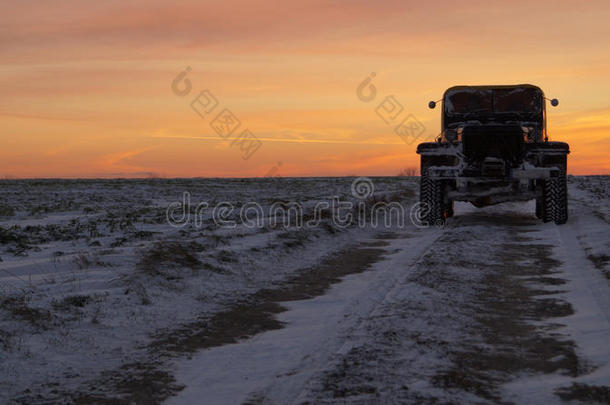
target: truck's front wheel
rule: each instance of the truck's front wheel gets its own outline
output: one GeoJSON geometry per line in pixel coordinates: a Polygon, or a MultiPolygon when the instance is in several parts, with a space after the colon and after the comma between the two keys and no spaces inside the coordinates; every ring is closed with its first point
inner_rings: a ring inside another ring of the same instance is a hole
{"type": "Polygon", "coordinates": [[[543,197],[543,221],[548,222],[553,221],[557,224],[563,224],[567,221],[568,215],[567,186],[567,180],[565,171],[562,170],[558,176],[548,179],[544,182],[543,197]]]}
{"type": "Polygon", "coordinates": [[[535,213],[537,218],[542,219],[544,218],[544,202],[542,197],[538,197],[537,199],[536,197],[536,202],[535,213]]]}
{"type": "Polygon", "coordinates": [[[420,198],[421,208],[425,214],[423,219],[429,226],[436,225],[441,225],[444,223],[446,212],[447,211],[444,202],[444,190],[443,181],[430,178],[426,173],[422,173],[420,181],[420,198]]]}

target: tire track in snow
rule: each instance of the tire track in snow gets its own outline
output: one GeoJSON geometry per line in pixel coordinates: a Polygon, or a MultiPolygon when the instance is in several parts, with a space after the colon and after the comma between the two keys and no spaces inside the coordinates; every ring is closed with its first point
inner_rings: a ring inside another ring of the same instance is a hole
{"type": "MultiPolygon", "coordinates": [[[[343,331],[351,329],[385,297],[404,273],[403,267],[388,265],[393,262],[390,254],[388,259],[374,265],[371,271],[348,275],[325,295],[299,302],[281,302],[290,310],[277,316],[278,320],[285,324],[284,328],[264,333],[235,345],[227,345],[202,352],[178,371],[178,381],[186,383],[187,388],[177,396],[168,400],[166,404],[186,404],[203,397],[216,404],[229,404],[240,403],[250,396],[250,402],[259,402],[268,395],[272,403],[293,403],[308,380],[327,365],[330,357],[345,350],[345,341],[340,336],[343,331]],[[215,369],[203,369],[207,365],[215,364],[215,369]]],[[[438,230],[426,233],[416,232],[411,253],[412,258],[420,257],[422,251],[428,249],[439,235],[438,230]]],[[[385,241],[391,244],[385,250],[395,251],[411,239],[394,239],[385,241]]]]}
{"type": "MultiPolygon", "coordinates": [[[[553,248],[559,243],[535,231],[557,228],[553,225],[543,225],[532,216],[515,213],[511,208],[524,209],[518,205],[506,205],[455,217],[433,253],[408,277],[408,281],[383,315],[368,319],[364,343],[342,356],[310,385],[310,395],[302,399],[312,403],[434,403],[438,402],[481,403],[500,403],[509,394],[502,389],[502,384],[525,372],[531,380],[538,376],[566,374],[566,379],[576,379],[592,371],[588,359],[580,358],[574,339],[559,323],[572,313],[572,307],[562,294],[567,282],[562,277],[562,264],[554,258],[553,248]]],[[[534,387],[545,393],[545,400],[558,403],[553,384],[534,387]]]]}

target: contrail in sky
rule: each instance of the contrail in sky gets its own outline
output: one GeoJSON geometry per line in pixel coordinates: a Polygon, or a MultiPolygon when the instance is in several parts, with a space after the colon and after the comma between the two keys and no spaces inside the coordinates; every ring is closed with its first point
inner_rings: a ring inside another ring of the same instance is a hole
{"type": "MultiPolygon", "coordinates": [[[[258,137],[259,141],[272,142],[295,143],[312,143],[335,144],[352,144],[357,145],[357,144],[380,145],[403,145],[406,143],[397,141],[392,142],[372,141],[355,141],[343,140],[321,139],[302,139],[280,138],[262,138],[258,137]]],[[[223,139],[219,137],[193,136],[183,136],[161,135],[152,135],[152,137],[157,138],[184,139],[190,139],[212,141],[222,141],[223,139]]]]}

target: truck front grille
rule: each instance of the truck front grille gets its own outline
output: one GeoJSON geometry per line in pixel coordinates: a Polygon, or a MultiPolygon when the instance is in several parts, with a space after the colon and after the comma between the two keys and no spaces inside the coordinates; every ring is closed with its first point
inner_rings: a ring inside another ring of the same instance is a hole
{"type": "Polygon", "coordinates": [[[522,130],[520,126],[492,125],[465,126],[462,134],[463,150],[467,160],[470,163],[480,163],[484,162],[486,158],[496,158],[505,161],[508,165],[513,167],[522,162],[524,145],[522,130]]]}

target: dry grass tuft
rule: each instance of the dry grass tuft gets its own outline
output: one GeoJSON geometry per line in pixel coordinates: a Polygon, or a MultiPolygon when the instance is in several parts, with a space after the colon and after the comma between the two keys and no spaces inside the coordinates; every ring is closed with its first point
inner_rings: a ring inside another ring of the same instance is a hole
{"type": "Polygon", "coordinates": [[[80,307],[80,308],[84,307],[92,301],[92,297],[87,295],[75,295],[71,296],[68,296],[59,301],[53,302],[53,308],[61,310],[67,310],[73,308],[80,307]]]}
{"type": "Polygon", "coordinates": [[[0,301],[0,309],[3,309],[10,313],[14,318],[28,322],[33,325],[47,330],[53,317],[48,310],[30,307],[26,296],[21,297],[9,297],[0,301]]]}
{"type": "Polygon", "coordinates": [[[199,258],[197,252],[198,245],[171,241],[158,241],[150,249],[139,252],[139,260],[136,267],[139,272],[152,276],[161,276],[168,279],[179,278],[175,274],[171,274],[168,270],[173,269],[187,268],[194,270],[203,268],[203,264],[199,258]]]}

